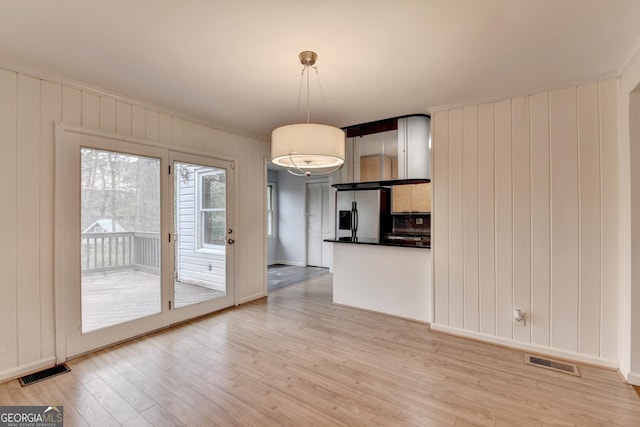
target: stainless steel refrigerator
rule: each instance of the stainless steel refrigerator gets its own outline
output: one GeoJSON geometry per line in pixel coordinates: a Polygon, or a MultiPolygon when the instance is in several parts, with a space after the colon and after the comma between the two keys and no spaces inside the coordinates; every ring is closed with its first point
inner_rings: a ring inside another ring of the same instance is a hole
{"type": "Polygon", "coordinates": [[[378,189],[337,191],[336,196],[336,208],[337,216],[336,239],[369,239],[378,240],[388,225],[389,205],[389,189],[385,188],[378,189]]]}

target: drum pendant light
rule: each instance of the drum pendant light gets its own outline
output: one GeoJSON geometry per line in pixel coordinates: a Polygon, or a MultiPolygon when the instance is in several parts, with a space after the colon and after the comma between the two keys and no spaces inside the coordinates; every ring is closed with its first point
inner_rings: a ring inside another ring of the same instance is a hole
{"type": "MultiPolygon", "coordinates": [[[[317,59],[317,53],[310,51],[304,51],[299,54],[300,61],[303,66],[296,118],[296,123],[276,128],[272,131],[271,144],[271,159],[274,164],[283,167],[293,175],[302,176],[320,175],[329,174],[338,170],[343,166],[345,157],[345,133],[342,129],[323,124],[310,123],[309,101],[310,97],[310,68],[314,69],[319,82],[317,69],[314,65],[317,59]],[[307,101],[307,123],[297,123],[302,91],[302,82],[306,75],[307,101]]],[[[326,103],[322,94],[324,104],[326,109],[326,103]]]]}

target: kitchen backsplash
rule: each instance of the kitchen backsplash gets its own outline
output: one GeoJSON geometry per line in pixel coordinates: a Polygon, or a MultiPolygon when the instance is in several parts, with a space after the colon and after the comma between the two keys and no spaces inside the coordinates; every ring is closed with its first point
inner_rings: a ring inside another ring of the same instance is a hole
{"type": "Polygon", "coordinates": [[[430,214],[423,215],[393,215],[392,233],[399,235],[414,235],[419,236],[430,235],[431,216],[430,214]]]}

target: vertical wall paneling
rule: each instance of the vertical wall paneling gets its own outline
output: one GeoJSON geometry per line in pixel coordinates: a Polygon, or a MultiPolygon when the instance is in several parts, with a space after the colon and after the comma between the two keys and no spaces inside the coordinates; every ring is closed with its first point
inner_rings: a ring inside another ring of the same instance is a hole
{"type": "Polygon", "coordinates": [[[114,98],[107,96],[100,96],[100,115],[99,117],[100,129],[104,131],[116,132],[116,101],[114,98]]]}
{"type": "Polygon", "coordinates": [[[183,126],[183,146],[191,149],[195,148],[195,126],[193,122],[189,121],[184,121],[183,126]]]}
{"type": "Polygon", "coordinates": [[[202,150],[206,147],[207,143],[207,128],[199,124],[195,124],[194,129],[194,136],[195,140],[194,143],[193,148],[200,150],[202,150]]]}
{"type": "Polygon", "coordinates": [[[618,135],[617,131],[618,105],[618,80],[610,80],[599,84],[600,157],[601,169],[601,254],[602,258],[601,303],[602,308],[601,312],[600,357],[611,360],[618,360],[618,319],[619,307],[618,226],[619,201],[618,190],[618,135]]]}
{"type": "Polygon", "coordinates": [[[116,133],[125,136],[131,136],[132,120],[132,108],[131,104],[126,103],[118,101],[116,103],[116,133]]]}
{"type": "Polygon", "coordinates": [[[464,328],[464,286],[463,219],[463,167],[462,163],[463,157],[463,109],[457,109],[449,112],[449,241],[449,310],[450,326],[458,328],[464,328]]]}
{"type": "Polygon", "coordinates": [[[16,205],[17,165],[16,167],[17,147],[16,123],[17,115],[17,93],[18,79],[16,73],[0,69],[0,126],[0,156],[4,161],[0,171],[0,196],[5,205],[0,211],[0,223],[7,227],[0,242],[0,276],[3,284],[0,288],[0,325],[2,325],[2,338],[0,342],[0,366],[13,367],[17,366],[17,318],[16,259],[17,232],[15,228],[17,212],[16,205]]]}
{"type": "Polygon", "coordinates": [[[448,275],[449,255],[449,232],[448,173],[449,127],[448,112],[440,112],[435,114],[433,122],[433,143],[432,147],[433,155],[433,192],[434,248],[433,253],[434,261],[434,322],[440,324],[449,325],[449,279],[448,275]]]}
{"type": "Polygon", "coordinates": [[[39,188],[40,180],[38,164],[39,155],[40,109],[40,80],[19,74],[18,78],[17,107],[17,185],[16,210],[18,214],[16,219],[17,243],[16,249],[17,265],[16,275],[17,303],[18,364],[25,364],[39,360],[41,355],[40,329],[41,323],[40,311],[39,266],[39,193],[33,190],[39,188]]]}
{"type": "Polygon", "coordinates": [[[603,361],[608,367],[618,359],[619,311],[619,158],[618,123],[619,81],[609,80],[435,113],[433,137],[434,225],[434,329],[455,329],[476,338],[492,335],[492,340],[525,348],[531,345],[549,348],[552,355],[579,356],[586,361],[603,361]],[[525,311],[525,326],[513,325],[513,308],[525,311]]]}
{"type": "Polygon", "coordinates": [[[62,120],[62,89],[61,85],[41,80],[40,129],[40,157],[39,161],[40,175],[40,213],[40,297],[42,358],[55,356],[54,303],[53,283],[54,271],[54,232],[54,151],[54,122],[62,120]]]}
{"type": "Polygon", "coordinates": [[[62,121],[65,123],[76,126],[80,126],[82,123],[82,92],[77,89],[65,86],[63,89],[62,101],[63,105],[62,109],[63,113],[62,121]]]}
{"type": "Polygon", "coordinates": [[[178,146],[184,146],[183,131],[184,122],[181,118],[175,117],[171,117],[171,144],[178,146]]]}
{"type": "Polygon", "coordinates": [[[580,245],[579,298],[579,352],[599,356],[600,349],[601,265],[601,241],[600,152],[599,110],[598,93],[598,83],[578,87],[578,133],[579,155],[579,239],[580,245]]]}
{"type": "Polygon", "coordinates": [[[495,187],[494,178],[495,165],[494,160],[494,103],[480,105],[478,112],[478,242],[479,305],[480,313],[479,319],[480,323],[479,328],[482,333],[494,335],[496,331],[495,247],[495,212],[494,208],[495,200],[494,191],[495,187]]]}
{"type": "Polygon", "coordinates": [[[139,105],[135,104],[132,106],[131,119],[131,135],[136,138],[145,139],[146,135],[146,109],[139,105]]]}
{"type": "Polygon", "coordinates": [[[146,115],[146,138],[147,140],[156,142],[159,141],[159,113],[155,111],[151,110],[147,110],[146,115]]]}
{"type": "Polygon", "coordinates": [[[513,184],[513,308],[520,308],[525,314],[525,326],[516,326],[513,330],[513,336],[516,341],[523,342],[530,342],[531,323],[529,318],[531,313],[531,183],[530,164],[530,113],[529,96],[512,98],[512,162],[513,184]]]}
{"type": "Polygon", "coordinates": [[[478,170],[478,106],[471,106],[463,109],[463,142],[462,166],[463,182],[462,186],[463,202],[463,219],[464,299],[464,329],[479,331],[479,253],[478,230],[478,193],[479,189],[478,170]]]}
{"type": "Polygon", "coordinates": [[[578,339],[579,271],[579,243],[578,161],[576,87],[551,91],[549,96],[550,124],[551,184],[551,251],[552,255],[551,270],[551,316],[552,320],[551,337],[551,346],[570,351],[578,351],[578,339]]]}
{"type": "Polygon", "coordinates": [[[158,141],[167,144],[171,143],[172,133],[172,129],[171,122],[172,120],[170,115],[163,113],[159,113],[159,130],[158,141]]]}
{"type": "Polygon", "coordinates": [[[100,99],[98,95],[86,91],[82,91],[82,126],[86,128],[97,129],[99,128],[100,112],[100,99]]]}
{"type": "Polygon", "coordinates": [[[549,141],[549,97],[547,91],[530,96],[531,132],[531,281],[532,285],[531,300],[531,311],[528,319],[531,327],[531,342],[539,345],[550,346],[550,327],[551,323],[550,314],[550,164],[549,141]]]}
{"type": "Polygon", "coordinates": [[[495,103],[495,204],[496,226],[496,305],[497,335],[506,338],[512,338],[512,301],[513,287],[513,203],[512,180],[512,156],[511,101],[507,100],[495,103]]]}

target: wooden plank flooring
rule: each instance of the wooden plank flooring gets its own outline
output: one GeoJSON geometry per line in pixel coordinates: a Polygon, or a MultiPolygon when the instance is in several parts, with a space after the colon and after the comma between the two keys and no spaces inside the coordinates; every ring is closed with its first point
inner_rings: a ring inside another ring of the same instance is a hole
{"type": "Polygon", "coordinates": [[[0,405],[63,405],[67,426],[104,425],[228,426],[233,425],[262,426],[545,426],[549,425],[610,426],[640,425],[640,398],[631,386],[623,383],[615,371],[580,365],[581,378],[526,365],[522,352],[432,332],[422,324],[331,304],[331,274],[280,290],[263,299],[69,361],[71,372],[21,389],[16,380],[0,385],[0,405]]]}

